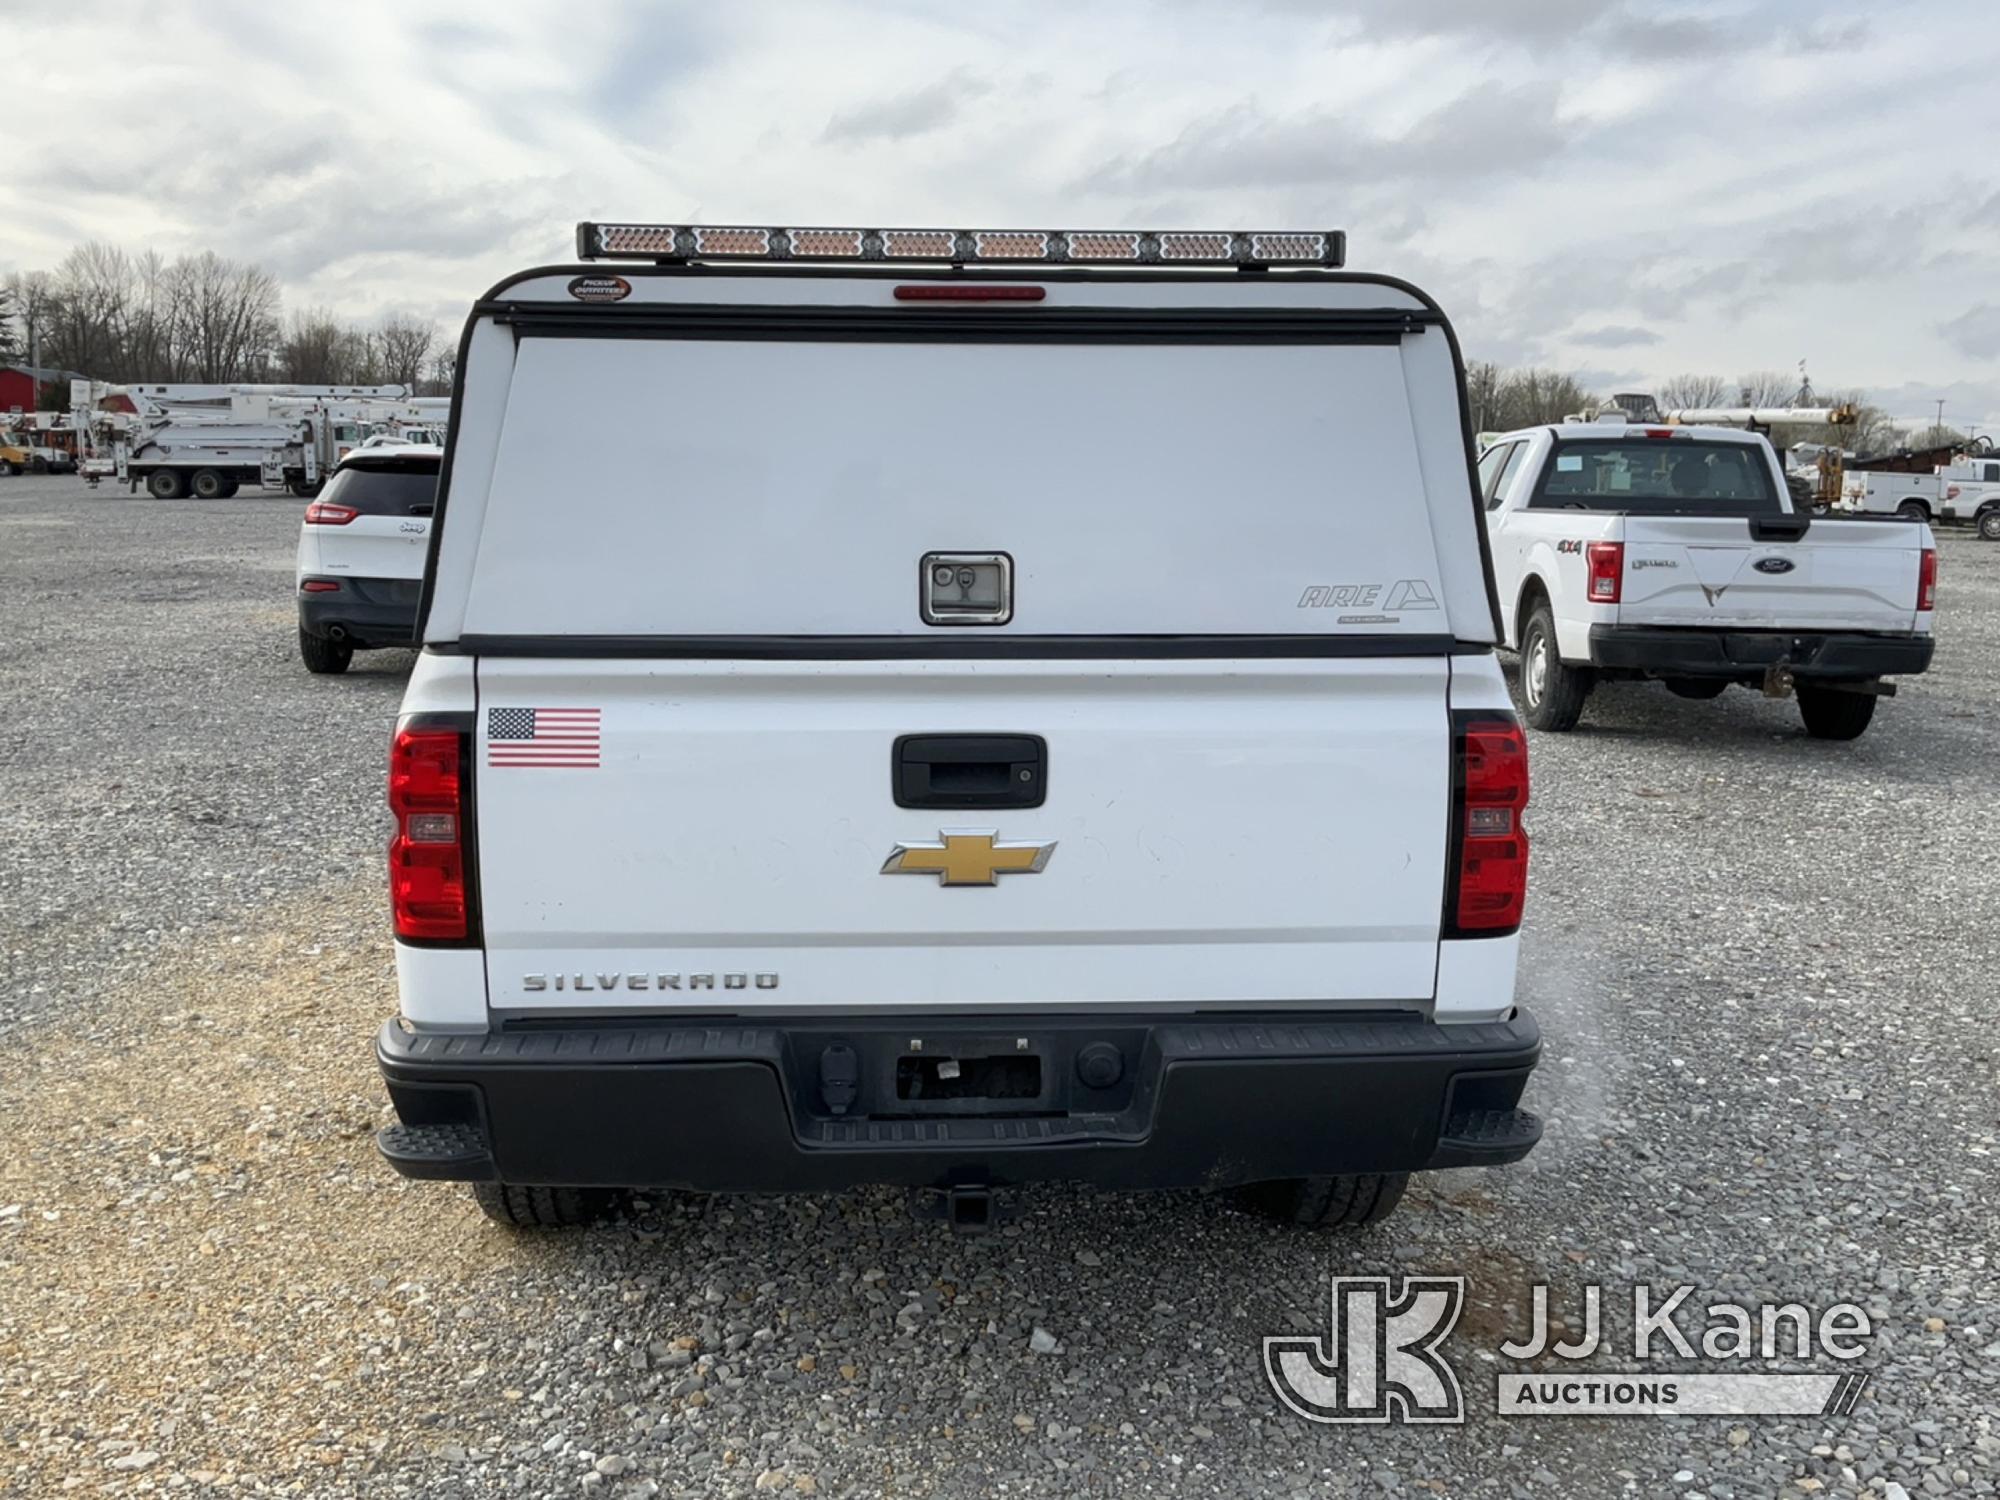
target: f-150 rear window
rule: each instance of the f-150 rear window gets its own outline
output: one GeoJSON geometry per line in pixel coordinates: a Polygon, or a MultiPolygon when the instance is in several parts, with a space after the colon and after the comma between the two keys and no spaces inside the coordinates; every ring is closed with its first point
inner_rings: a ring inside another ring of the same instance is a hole
{"type": "Polygon", "coordinates": [[[1777,513],[1782,509],[1765,456],[1753,444],[1695,441],[1679,438],[1623,438],[1568,441],[1557,444],[1530,504],[1536,508],[1566,508],[1650,515],[1708,515],[1729,517],[1777,513]]]}

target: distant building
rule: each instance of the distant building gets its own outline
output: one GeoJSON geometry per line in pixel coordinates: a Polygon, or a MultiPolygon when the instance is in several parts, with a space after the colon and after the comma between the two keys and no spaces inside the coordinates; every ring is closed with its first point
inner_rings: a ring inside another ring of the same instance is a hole
{"type": "Polygon", "coordinates": [[[0,413],[16,410],[25,412],[37,409],[36,384],[55,387],[66,399],[69,380],[85,378],[78,372],[16,364],[0,365],[0,413]]]}

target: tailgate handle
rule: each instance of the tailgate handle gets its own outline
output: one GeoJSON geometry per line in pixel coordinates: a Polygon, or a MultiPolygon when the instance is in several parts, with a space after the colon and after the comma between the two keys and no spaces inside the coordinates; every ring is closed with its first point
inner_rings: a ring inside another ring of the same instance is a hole
{"type": "Polygon", "coordinates": [[[995,809],[1039,807],[1046,797],[1047,749],[1042,737],[1027,735],[923,735],[904,735],[895,740],[892,755],[892,790],[897,806],[918,809],[995,809]]]}
{"type": "Polygon", "coordinates": [[[1811,512],[1753,515],[1747,520],[1751,539],[1756,542],[1799,541],[1806,535],[1812,523],[1811,512]]]}

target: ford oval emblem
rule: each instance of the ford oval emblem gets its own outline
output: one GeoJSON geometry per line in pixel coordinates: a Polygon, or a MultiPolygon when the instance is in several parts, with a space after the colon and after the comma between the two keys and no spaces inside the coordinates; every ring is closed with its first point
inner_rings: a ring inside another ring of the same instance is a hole
{"type": "Polygon", "coordinates": [[[1754,565],[1757,571],[1767,574],[1781,574],[1793,571],[1796,565],[1790,560],[1784,557],[1770,556],[1758,560],[1754,565]]]}

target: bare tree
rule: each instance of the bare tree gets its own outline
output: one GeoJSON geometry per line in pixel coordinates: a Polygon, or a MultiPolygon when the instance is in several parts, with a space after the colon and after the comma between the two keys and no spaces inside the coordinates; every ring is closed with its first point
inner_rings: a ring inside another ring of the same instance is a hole
{"type": "Polygon", "coordinates": [[[0,285],[0,362],[17,362],[25,356],[17,326],[16,294],[11,285],[0,285]]]}
{"type": "Polygon", "coordinates": [[[1734,405],[1738,392],[1721,376],[1687,373],[1671,377],[1660,384],[1656,393],[1657,402],[1663,411],[1715,408],[1734,405]]]}
{"type": "Polygon", "coordinates": [[[1594,408],[1597,400],[1574,376],[1547,369],[1530,368],[1499,373],[1492,390],[1493,411],[1484,430],[1501,431],[1559,421],[1565,416],[1594,408]]]}
{"type": "Polygon", "coordinates": [[[1503,373],[1499,366],[1491,362],[1480,361],[1469,364],[1466,369],[1468,404],[1474,432],[1502,430],[1496,425],[1500,415],[1500,389],[1503,373]]]}
{"type": "Polygon", "coordinates": [[[18,325],[18,341],[23,357],[36,358],[40,338],[55,313],[56,295],[50,275],[43,271],[11,274],[6,282],[14,317],[18,325]]]}
{"type": "Polygon", "coordinates": [[[233,262],[207,251],[176,261],[168,270],[165,280],[176,361],[184,378],[203,383],[225,383],[262,370],[277,340],[279,296],[276,280],[262,268],[233,262]]]}
{"type": "Polygon", "coordinates": [[[405,385],[414,393],[432,354],[437,338],[434,325],[393,313],[382,318],[374,337],[385,382],[405,385]]]}
{"type": "Polygon", "coordinates": [[[287,380],[305,384],[362,384],[373,360],[368,336],[323,307],[293,314],[279,349],[278,362],[287,380]]]}
{"type": "Polygon", "coordinates": [[[433,358],[428,389],[419,393],[434,396],[450,396],[455,382],[457,350],[446,342],[433,358]]]}
{"type": "Polygon", "coordinates": [[[1747,373],[1739,379],[1737,393],[1741,404],[1753,407],[1775,407],[1792,405],[1801,385],[1801,378],[1792,372],[1771,370],[1747,373]]]}

